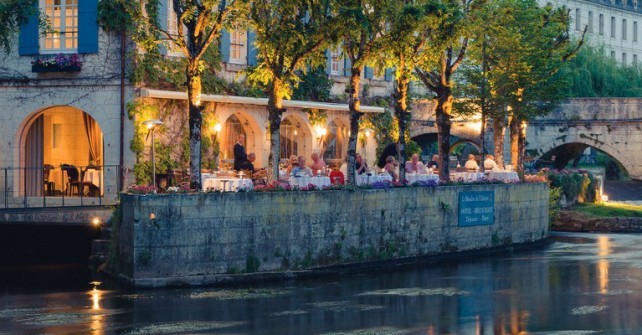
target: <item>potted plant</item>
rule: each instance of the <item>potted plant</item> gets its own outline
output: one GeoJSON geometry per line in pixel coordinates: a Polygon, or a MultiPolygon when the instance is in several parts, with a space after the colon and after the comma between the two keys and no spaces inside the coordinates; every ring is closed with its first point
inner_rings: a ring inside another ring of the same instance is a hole
{"type": "Polygon", "coordinates": [[[76,72],[80,71],[82,66],[82,62],[78,54],[73,54],[67,55],[59,54],[50,56],[40,57],[32,62],[32,72],[40,73],[51,72],[76,72]]]}

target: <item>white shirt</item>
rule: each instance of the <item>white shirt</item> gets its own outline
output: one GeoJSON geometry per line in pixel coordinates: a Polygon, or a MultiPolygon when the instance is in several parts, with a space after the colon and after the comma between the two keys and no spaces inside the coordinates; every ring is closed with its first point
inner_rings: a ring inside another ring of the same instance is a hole
{"type": "Polygon", "coordinates": [[[491,170],[495,170],[497,167],[497,165],[495,161],[491,159],[486,159],[484,162],[484,169],[488,171],[491,170]]]}
{"type": "Polygon", "coordinates": [[[468,170],[475,170],[479,169],[479,167],[476,161],[474,160],[467,160],[464,167],[468,170]]]}

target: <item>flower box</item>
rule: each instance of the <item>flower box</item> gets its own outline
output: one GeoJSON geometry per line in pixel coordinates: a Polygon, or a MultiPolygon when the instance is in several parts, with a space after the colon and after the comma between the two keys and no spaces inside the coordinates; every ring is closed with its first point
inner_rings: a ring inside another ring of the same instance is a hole
{"type": "Polygon", "coordinates": [[[69,66],[65,67],[55,66],[45,66],[36,64],[32,64],[32,72],[37,73],[41,73],[62,72],[79,72],[81,69],[81,67],[76,65],[69,66]]]}
{"type": "Polygon", "coordinates": [[[43,56],[38,58],[32,62],[32,72],[38,73],[55,72],[76,72],[80,71],[82,66],[82,62],[78,54],[71,54],[67,55],[63,54],[57,54],[59,55],[43,56]]]}

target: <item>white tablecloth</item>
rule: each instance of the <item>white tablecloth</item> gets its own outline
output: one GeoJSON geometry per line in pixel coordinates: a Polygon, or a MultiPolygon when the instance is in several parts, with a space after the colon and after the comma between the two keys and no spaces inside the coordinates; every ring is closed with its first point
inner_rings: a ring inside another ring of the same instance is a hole
{"type": "Polygon", "coordinates": [[[357,185],[365,185],[372,184],[376,182],[387,181],[392,182],[392,179],[393,180],[391,175],[387,173],[383,174],[380,174],[369,176],[365,174],[357,175],[356,180],[357,181],[357,185]]]}
{"type": "Polygon", "coordinates": [[[315,177],[290,177],[289,181],[292,186],[301,188],[306,187],[310,184],[312,184],[319,188],[330,186],[331,182],[329,177],[321,176],[315,177]]]}
{"type": "Polygon", "coordinates": [[[227,192],[231,191],[236,192],[240,189],[253,189],[253,184],[251,179],[225,178],[205,178],[203,184],[203,189],[206,190],[212,189],[218,191],[223,191],[227,192]]]}
{"type": "Polygon", "coordinates": [[[505,182],[512,182],[519,181],[519,177],[516,171],[491,171],[488,176],[488,179],[494,179],[501,180],[505,182]]]}
{"type": "Polygon", "coordinates": [[[101,175],[100,171],[99,171],[95,169],[89,169],[84,172],[84,176],[83,181],[88,182],[89,182],[99,188],[102,186],[101,175]]]}
{"type": "Polygon", "coordinates": [[[405,178],[408,182],[408,184],[412,184],[413,183],[423,181],[421,182],[428,181],[439,181],[439,176],[436,174],[406,174],[405,178]]]}
{"type": "Polygon", "coordinates": [[[451,174],[451,180],[453,181],[457,181],[461,179],[465,182],[475,182],[479,180],[480,179],[485,178],[485,174],[482,172],[455,172],[451,174]]]}

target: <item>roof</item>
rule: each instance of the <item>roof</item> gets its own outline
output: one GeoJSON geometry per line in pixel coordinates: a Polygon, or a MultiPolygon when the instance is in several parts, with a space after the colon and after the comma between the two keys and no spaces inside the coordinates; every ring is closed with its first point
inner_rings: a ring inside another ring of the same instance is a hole
{"type": "MultiPolygon", "coordinates": [[[[268,98],[259,98],[239,96],[222,95],[202,94],[201,101],[235,104],[245,104],[252,105],[267,106],[268,102],[268,98]]],[[[283,108],[301,108],[318,109],[336,111],[349,111],[349,104],[344,104],[320,102],[293,100],[283,100],[283,108]]],[[[154,89],[142,88],[139,92],[139,97],[144,97],[164,99],[183,100],[187,100],[187,92],[158,90],[154,89]]],[[[382,113],[386,110],[382,107],[368,106],[361,105],[361,112],[368,113],[382,113]]]]}

